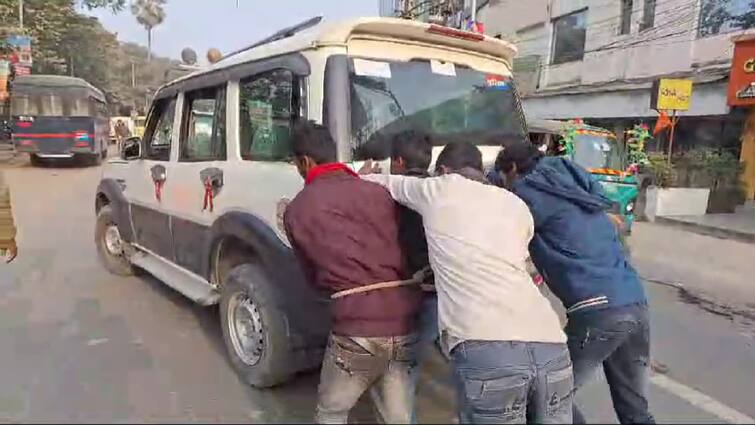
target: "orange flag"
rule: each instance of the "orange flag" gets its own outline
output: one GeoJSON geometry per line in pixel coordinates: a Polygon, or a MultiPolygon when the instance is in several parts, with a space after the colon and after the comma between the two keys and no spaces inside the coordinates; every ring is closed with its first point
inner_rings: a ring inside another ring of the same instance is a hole
{"type": "Polygon", "coordinates": [[[660,114],[653,132],[653,136],[655,136],[662,132],[665,129],[671,127],[672,123],[668,115],[665,111],[660,111],[660,114]]]}

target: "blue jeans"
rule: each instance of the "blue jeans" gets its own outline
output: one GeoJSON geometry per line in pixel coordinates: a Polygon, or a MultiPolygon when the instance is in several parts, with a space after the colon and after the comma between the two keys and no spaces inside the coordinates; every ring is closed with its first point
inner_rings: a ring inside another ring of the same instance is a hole
{"type": "Polygon", "coordinates": [[[572,423],[573,372],[566,344],[494,341],[466,341],[457,345],[451,353],[459,404],[459,423],[572,423]]]}
{"type": "Polygon", "coordinates": [[[425,293],[422,302],[420,309],[418,321],[418,330],[420,341],[420,347],[418,347],[418,354],[420,363],[426,359],[436,349],[439,338],[438,318],[437,293],[425,293]]]}
{"type": "MultiPolygon", "coordinates": [[[[570,315],[565,329],[574,370],[574,385],[577,390],[591,379],[602,365],[609,387],[615,411],[620,423],[655,423],[648,407],[649,365],[649,354],[650,336],[647,306],[643,303],[634,305],[583,312],[570,315]]],[[[584,417],[574,405],[574,423],[585,423],[584,417]]]]}

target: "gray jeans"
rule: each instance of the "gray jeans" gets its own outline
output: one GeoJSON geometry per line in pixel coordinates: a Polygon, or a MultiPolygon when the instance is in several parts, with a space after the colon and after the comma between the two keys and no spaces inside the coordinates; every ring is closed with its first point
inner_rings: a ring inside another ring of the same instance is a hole
{"type": "Polygon", "coordinates": [[[418,337],[414,335],[394,337],[345,337],[331,334],[321,370],[316,420],[318,423],[343,424],[347,423],[350,409],[354,406],[365,391],[370,390],[379,421],[383,423],[411,423],[415,396],[416,352],[418,337]]]}
{"type": "Polygon", "coordinates": [[[459,402],[459,423],[572,423],[573,378],[571,362],[566,344],[493,341],[465,341],[456,346],[451,353],[459,402]]]}

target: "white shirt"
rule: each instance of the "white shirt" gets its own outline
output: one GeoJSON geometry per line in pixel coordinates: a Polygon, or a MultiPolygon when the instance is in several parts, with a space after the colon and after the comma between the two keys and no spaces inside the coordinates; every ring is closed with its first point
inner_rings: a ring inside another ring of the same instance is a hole
{"type": "Polygon", "coordinates": [[[561,343],[566,341],[557,315],[548,301],[534,284],[527,270],[528,245],[534,234],[533,219],[526,204],[515,195],[501,188],[480,183],[455,174],[426,178],[374,174],[362,178],[382,185],[388,189],[396,201],[422,214],[427,239],[430,264],[434,272],[438,301],[439,328],[445,348],[450,352],[456,344],[465,340],[512,341],[561,343]]]}

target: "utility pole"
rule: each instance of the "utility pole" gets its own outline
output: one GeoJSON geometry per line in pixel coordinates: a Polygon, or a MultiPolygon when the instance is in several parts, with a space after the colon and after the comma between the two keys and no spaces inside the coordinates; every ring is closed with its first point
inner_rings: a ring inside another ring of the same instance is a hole
{"type": "Polygon", "coordinates": [[[19,0],[18,4],[19,12],[19,25],[22,30],[23,30],[24,26],[23,14],[24,10],[24,4],[23,0],[19,0]]]}
{"type": "Polygon", "coordinates": [[[474,25],[477,21],[477,0],[472,0],[472,6],[471,19],[474,25]]]}
{"type": "Polygon", "coordinates": [[[136,85],[135,72],[135,62],[132,61],[131,64],[131,73],[132,87],[133,89],[136,85]]]}

